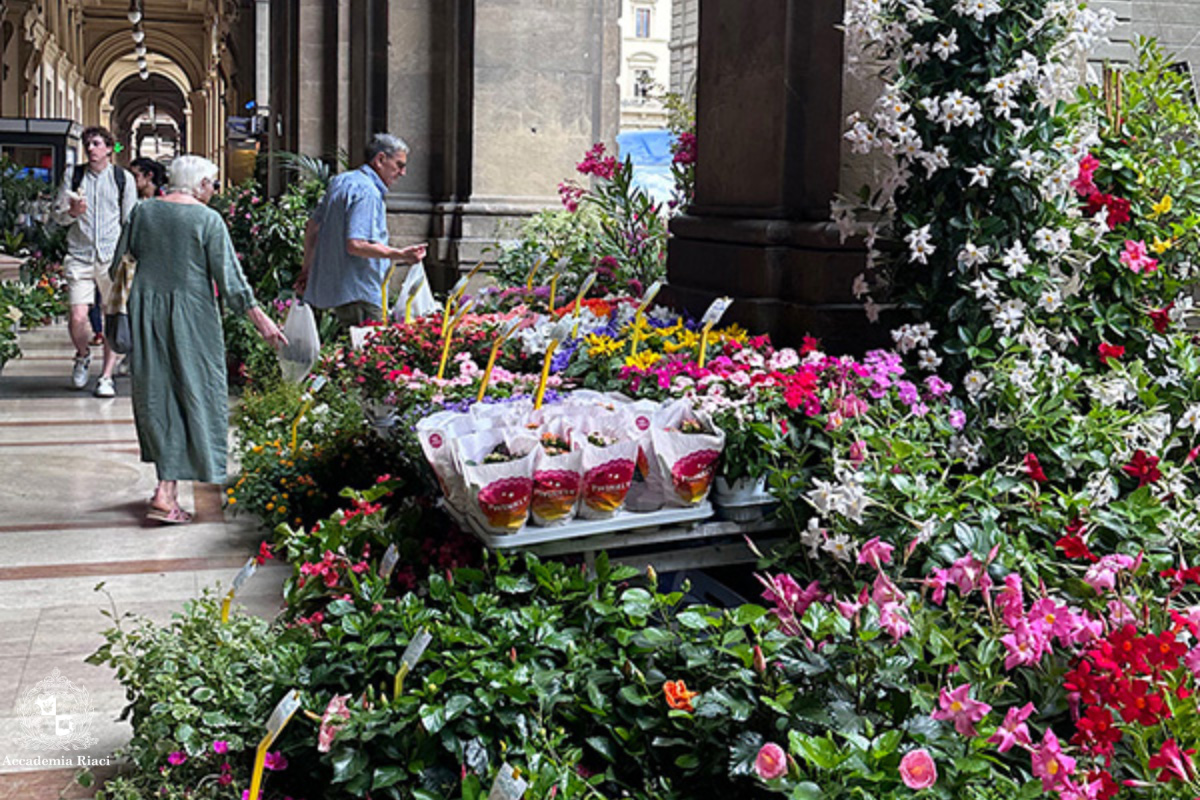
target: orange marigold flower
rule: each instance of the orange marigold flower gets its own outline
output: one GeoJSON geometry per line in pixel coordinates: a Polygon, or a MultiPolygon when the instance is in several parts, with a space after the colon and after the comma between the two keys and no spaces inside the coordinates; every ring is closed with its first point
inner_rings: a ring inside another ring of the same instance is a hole
{"type": "Polygon", "coordinates": [[[694,710],[691,700],[700,693],[688,690],[685,681],[681,680],[671,681],[667,680],[663,685],[663,689],[666,700],[670,708],[682,710],[690,712],[694,710]]]}

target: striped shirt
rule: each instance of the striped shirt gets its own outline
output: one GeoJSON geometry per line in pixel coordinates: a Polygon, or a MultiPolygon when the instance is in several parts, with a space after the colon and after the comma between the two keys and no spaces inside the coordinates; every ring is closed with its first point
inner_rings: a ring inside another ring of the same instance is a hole
{"type": "Polygon", "coordinates": [[[111,261],[121,233],[121,227],[137,201],[136,187],[132,175],[126,175],[124,198],[118,198],[114,166],[110,165],[99,174],[86,169],[77,193],[87,200],[87,211],[77,219],[69,214],[70,192],[73,170],[66,171],[54,208],[54,220],[68,229],[67,243],[68,249],[67,258],[88,263],[102,263],[106,265],[111,261]]]}

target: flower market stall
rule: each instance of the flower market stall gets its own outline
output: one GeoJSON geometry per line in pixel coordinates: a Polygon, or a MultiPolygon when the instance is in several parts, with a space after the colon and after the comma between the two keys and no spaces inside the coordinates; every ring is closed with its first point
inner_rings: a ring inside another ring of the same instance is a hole
{"type": "Polygon", "coordinates": [[[623,196],[621,163],[594,149],[580,166],[597,187],[563,187],[572,210],[535,221],[552,248],[513,247],[499,288],[441,298],[437,310],[373,326],[354,342],[328,342],[314,382],[272,384],[253,370],[236,420],[242,472],[227,489],[230,507],[259,515],[270,534],[257,556],[291,563],[282,616],[272,624],[221,608],[223,593],[204,596],[168,624],[120,621],[93,660],[115,666],[128,692],[134,736],[124,753],[127,768],[97,796],[325,798],[882,798],[1175,798],[1200,796],[1196,702],[1200,669],[1200,466],[1200,367],[1191,330],[1200,117],[1169,57],[1148,42],[1125,74],[1081,90],[1077,68],[1112,16],[1054,0],[848,0],[845,31],[852,61],[884,70],[879,99],[847,124],[850,148],[881,157],[880,186],[833,205],[835,222],[870,248],[869,268],[851,281],[871,316],[885,300],[911,309],[913,318],[893,332],[895,349],[854,355],[824,353],[817,338],[785,344],[721,321],[689,318],[654,302],[659,227],[623,196]],[[724,505],[736,517],[768,494],[761,521],[698,521],[694,530],[778,529],[782,543],[751,536],[753,602],[724,607],[699,604],[661,578],[659,561],[622,566],[600,551],[586,565],[562,554],[683,531],[631,534],[613,529],[624,515],[719,511],[717,481],[750,493],[724,505]],[[612,527],[556,542],[527,539],[609,522],[612,527]],[[539,544],[547,558],[502,546],[505,541],[539,544]]]}

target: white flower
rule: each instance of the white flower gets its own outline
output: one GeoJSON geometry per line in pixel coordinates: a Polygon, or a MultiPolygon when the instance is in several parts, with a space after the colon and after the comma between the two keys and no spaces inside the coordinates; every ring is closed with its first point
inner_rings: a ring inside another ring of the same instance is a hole
{"type": "Polygon", "coordinates": [[[990,179],[995,169],[981,164],[965,169],[970,179],[968,186],[980,185],[984,188],[988,188],[990,179]]]}
{"type": "Polygon", "coordinates": [[[913,65],[919,65],[928,62],[930,58],[930,44],[918,42],[912,45],[903,57],[913,65]]]}
{"type": "Polygon", "coordinates": [[[950,56],[958,52],[960,48],[957,43],[957,30],[951,30],[949,34],[940,34],[932,48],[933,52],[943,61],[948,60],[950,56]]]}
{"type": "Polygon", "coordinates": [[[839,534],[828,538],[820,548],[829,553],[838,561],[846,562],[850,560],[854,554],[854,546],[847,535],[843,535],[839,534]]]}
{"type": "Polygon", "coordinates": [[[982,247],[978,247],[971,242],[967,242],[960,251],[957,257],[957,262],[961,271],[974,267],[986,264],[990,257],[990,248],[986,246],[982,247]]]}
{"type": "Polygon", "coordinates": [[[807,528],[800,532],[800,540],[803,545],[809,548],[809,556],[814,558],[817,556],[819,548],[824,544],[827,534],[825,530],[820,527],[820,519],[817,517],[811,517],[808,522],[807,528]]]}
{"type": "Polygon", "coordinates": [[[1025,179],[1030,179],[1042,168],[1043,153],[1026,148],[1022,148],[1018,152],[1016,161],[1012,165],[1012,170],[1019,172],[1025,179]]]}
{"type": "Polygon", "coordinates": [[[1019,360],[1013,367],[1008,376],[1013,385],[1025,392],[1030,393],[1034,391],[1034,386],[1033,382],[1036,377],[1036,372],[1030,364],[1023,360],[1019,360]]]}
{"type": "Polygon", "coordinates": [[[852,293],[856,299],[860,299],[871,291],[870,290],[868,282],[864,273],[859,273],[855,278],[852,285],[852,293]]]}
{"type": "Polygon", "coordinates": [[[956,0],[954,10],[961,15],[972,17],[982,23],[987,16],[1001,12],[1002,8],[997,0],[956,0]]]}
{"type": "Polygon", "coordinates": [[[1057,288],[1049,287],[1045,287],[1039,295],[1038,306],[1049,313],[1055,313],[1062,307],[1063,303],[1061,294],[1057,288]]]}
{"type": "Polygon", "coordinates": [[[942,360],[933,349],[923,349],[919,351],[919,359],[918,364],[920,368],[930,372],[934,372],[942,362],[942,360]]]}
{"type": "Polygon", "coordinates": [[[943,145],[936,145],[932,152],[925,153],[921,158],[922,163],[927,172],[927,176],[931,176],[939,169],[943,169],[950,166],[948,148],[943,145]]]}
{"type": "Polygon", "coordinates": [[[1011,299],[1003,302],[993,313],[993,324],[1005,334],[1010,334],[1019,327],[1023,319],[1025,306],[1024,302],[1018,299],[1011,299]]]}
{"type": "Polygon", "coordinates": [[[864,304],[864,310],[868,320],[872,323],[878,322],[880,314],[881,308],[872,298],[868,297],[866,302],[864,304]]]}
{"type": "Polygon", "coordinates": [[[968,285],[974,291],[976,299],[982,299],[995,301],[999,285],[996,280],[985,274],[981,275],[968,285]]]}
{"type": "Polygon", "coordinates": [[[1025,273],[1025,267],[1029,266],[1031,260],[1022,243],[1018,240],[1013,243],[1004,253],[1000,261],[1002,265],[1006,267],[1009,278],[1015,278],[1025,273]]]}
{"type": "Polygon", "coordinates": [[[1200,404],[1194,404],[1187,409],[1181,417],[1178,424],[1179,428],[1187,429],[1200,430],[1200,404]]]}
{"type": "Polygon", "coordinates": [[[910,249],[910,257],[912,261],[927,264],[928,257],[936,251],[936,247],[930,243],[931,236],[930,225],[926,225],[921,228],[913,230],[904,238],[910,249]]]}

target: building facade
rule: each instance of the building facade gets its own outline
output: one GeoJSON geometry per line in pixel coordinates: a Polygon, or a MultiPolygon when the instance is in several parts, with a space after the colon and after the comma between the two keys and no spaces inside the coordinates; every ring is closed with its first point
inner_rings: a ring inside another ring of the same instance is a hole
{"type": "Polygon", "coordinates": [[[621,35],[620,71],[618,77],[621,101],[620,126],[621,131],[665,128],[667,124],[667,113],[660,96],[670,87],[671,59],[670,40],[673,22],[673,8],[679,0],[622,0],[620,25],[621,35]]]}

